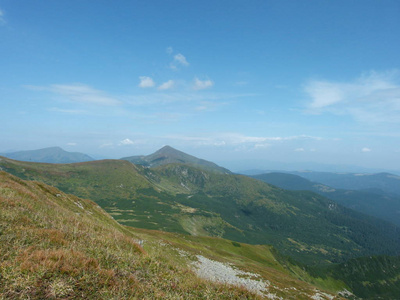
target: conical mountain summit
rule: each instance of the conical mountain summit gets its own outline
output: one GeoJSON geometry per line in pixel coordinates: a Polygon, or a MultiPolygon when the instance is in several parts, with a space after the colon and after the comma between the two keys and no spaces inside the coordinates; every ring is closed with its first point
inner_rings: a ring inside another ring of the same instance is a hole
{"type": "Polygon", "coordinates": [[[189,165],[205,170],[215,172],[213,173],[231,174],[231,171],[225,168],[221,167],[214,163],[185,153],[174,148],[167,145],[152,154],[145,156],[134,156],[121,158],[122,160],[126,160],[131,162],[135,164],[146,166],[151,168],[156,167],[163,165],[176,163],[189,165]]]}

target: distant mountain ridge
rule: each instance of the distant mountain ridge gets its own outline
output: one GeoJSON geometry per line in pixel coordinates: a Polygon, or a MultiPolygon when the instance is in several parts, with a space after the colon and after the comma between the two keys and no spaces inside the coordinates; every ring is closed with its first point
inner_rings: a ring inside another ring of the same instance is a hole
{"type": "Polygon", "coordinates": [[[80,162],[93,161],[93,158],[85,154],[77,152],[70,152],[66,151],[59,147],[50,147],[36,150],[19,151],[10,153],[5,153],[1,155],[11,159],[22,161],[34,162],[49,163],[57,163],[61,164],[66,163],[76,163],[80,162]]]}
{"type": "Polygon", "coordinates": [[[316,182],[338,189],[355,190],[378,189],[388,193],[400,195],[400,176],[390,173],[385,172],[377,173],[355,173],[329,172],[307,171],[309,170],[301,171],[268,170],[261,171],[263,170],[254,169],[252,170],[242,171],[241,174],[253,177],[257,175],[275,173],[296,175],[311,181],[316,182]]]}
{"type": "Polygon", "coordinates": [[[376,189],[380,189],[388,193],[392,193],[400,195],[400,176],[389,173],[377,173],[373,174],[363,173],[341,173],[319,172],[298,172],[287,172],[289,173],[300,176],[309,180],[318,182],[335,188],[351,190],[361,190],[374,188],[376,189]]]}
{"type": "Polygon", "coordinates": [[[305,190],[314,192],[335,201],[344,206],[366,214],[386,220],[400,226],[400,196],[398,195],[389,193],[377,188],[359,189],[339,189],[317,182],[312,181],[297,175],[285,173],[273,172],[253,176],[252,177],[273,185],[290,190],[305,190]]]}
{"type": "Polygon", "coordinates": [[[187,154],[172,147],[167,145],[152,154],[148,155],[134,156],[121,158],[122,160],[126,160],[131,162],[135,164],[153,168],[164,165],[173,163],[186,164],[208,171],[225,174],[231,174],[231,171],[225,168],[221,167],[214,163],[203,159],[200,159],[194,156],[187,154]]]}

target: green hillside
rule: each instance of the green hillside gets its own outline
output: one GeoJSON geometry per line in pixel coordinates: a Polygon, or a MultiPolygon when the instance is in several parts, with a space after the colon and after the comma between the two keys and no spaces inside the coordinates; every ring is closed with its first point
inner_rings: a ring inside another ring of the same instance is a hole
{"type": "Polygon", "coordinates": [[[243,289],[207,282],[198,278],[188,267],[178,263],[179,256],[174,257],[177,261],[172,261],[173,257],[161,253],[149,243],[149,251],[144,250],[137,242],[139,237],[116,222],[93,202],[65,194],[54,188],[41,183],[23,181],[0,171],[0,239],[0,299],[120,299],[145,298],[162,299],[215,298],[228,299],[257,298],[255,295],[243,289]]]}
{"type": "Polygon", "coordinates": [[[286,260],[281,258],[272,247],[247,245],[218,238],[188,236],[121,226],[93,202],[65,194],[53,187],[37,182],[24,181],[4,172],[0,172],[0,299],[193,299],[258,299],[264,297],[270,299],[309,299],[316,296],[322,299],[342,299],[336,295],[348,287],[342,281],[329,278],[324,279],[313,285],[297,279],[301,277],[311,278],[308,274],[286,260]],[[240,277],[251,283],[265,283],[265,290],[257,293],[250,292],[252,286],[239,287],[234,285],[218,283],[216,279],[210,281],[196,276],[196,265],[200,257],[206,257],[208,261],[223,265],[228,269],[233,267],[248,275],[240,277]],[[297,270],[298,274],[289,270],[288,265],[293,270],[297,270]],[[143,248],[138,242],[144,243],[143,248]]]}
{"type": "Polygon", "coordinates": [[[399,299],[400,291],[400,257],[374,256],[366,257],[354,259],[336,266],[329,268],[324,277],[327,278],[332,277],[337,279],[339,278],[345,282],[356,295],[364,299],[399,299]]]}
{"type": "Polygon", "coordinates": [[[123,225],[203,236],[216,236],[253,244],[271,244],[283,253],[308,264],[317,264],[344,261],[349,258],[374,254],[397,255],[400,251],[400,234],[397,227],[373,218],[368,217],[347,209],[330,200],[309,192],[300,192],[286,191],[245,176],[224,174],[218,174],[182,164],[172,164],[151,168],[136,166],[126,161],[109,160],[67,165],[39,164],[13,161],[3,158],[0,162],[0,167],[6,171],[25,179],[38,180],[57,187],[66,192],[94,200],[123,225]]]}

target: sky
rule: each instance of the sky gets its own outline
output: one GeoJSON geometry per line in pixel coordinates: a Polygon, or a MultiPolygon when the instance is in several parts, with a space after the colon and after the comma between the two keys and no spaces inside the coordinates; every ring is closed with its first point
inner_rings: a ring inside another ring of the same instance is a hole
{"type": "Polygon", "coordinates": [[[85,153],[98,158],[117,158],[151,153],[165,145],[217,163],[232,170],[261,168],[314,169],[327,167],[343,170],[349,169],[400,170],[400,0],[293,0],[273,1],[267,0],[169,1],[41,0],[0,0],[0,153],[58,146],[68,151],[85,153]]]}

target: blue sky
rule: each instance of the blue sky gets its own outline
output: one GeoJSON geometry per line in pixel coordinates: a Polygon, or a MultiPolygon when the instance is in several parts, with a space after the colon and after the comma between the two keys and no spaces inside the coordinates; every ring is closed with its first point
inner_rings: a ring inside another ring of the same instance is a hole
{"type": "Polygon", "coordinates": [[[279,166],[313,168],[316,164],[351,165],[367,168],[400,170],[400,1],[394,0],[236,1],[112,1],[90,0],[49,1],[0,0],[0,93],[1,111],[0,152],[59,146],[66,150],[110,158],[151,153],[166,144],[233,169],[274,168],[279,166]]]}

